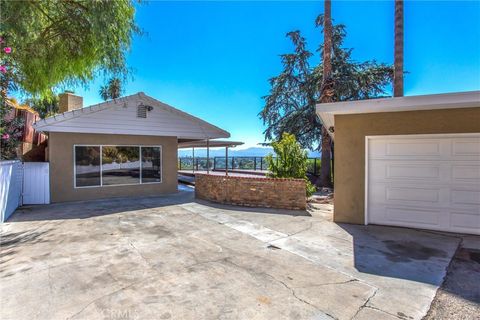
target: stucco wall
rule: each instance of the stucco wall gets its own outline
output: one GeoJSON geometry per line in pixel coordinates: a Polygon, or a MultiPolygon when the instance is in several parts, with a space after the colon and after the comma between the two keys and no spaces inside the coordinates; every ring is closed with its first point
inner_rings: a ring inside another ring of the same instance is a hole
{"type": "Polygon", "coordinates": [[[133,135],[82,134],[78,133],[66,133],[50,132],[49,137],[50,184],[51,202],[73,201],[126,196],[133,196],[150,195],[177,192],[177,137],[171,137],[139,136],[133,135]],[[162,145],[162,183],[156,184],[144,184],[124,186],[110,186],[86,188],[74,188],[74,173],[73,146],[76,144],[85,144],[100,145],[104,144],[117,145],[162,145]]]}
{"type": "Polygon", "coordinates": [[[279,179],[256,177],[223,176],[213,175],[196,174],[195,179],[195,194],[197,198],[223,203],[245,206],[293,209],[306,209],[306,187],[305,180],[299,179],[279,179]]]}
{"type": "Polygon", "coordinates": [[[445,133],[480,133],[480,108],[462,108],[438,110],[379,113],[348,115],[335,115],[335,157],[334,180],[335,187],[334,210],[334,221],[360,224],[364,224],[365,170],[365,137],[372,135],[434,134],[445,133]]]}

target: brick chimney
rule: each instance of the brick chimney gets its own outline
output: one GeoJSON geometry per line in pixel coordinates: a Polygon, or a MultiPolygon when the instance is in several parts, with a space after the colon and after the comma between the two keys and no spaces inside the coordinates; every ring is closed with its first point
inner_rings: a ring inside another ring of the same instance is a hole
{"type": "Polygon", "coordinates": [[[59,94],[59,112],[61,113],[74,110],[77,109],[81,109],[83,106],[83,97],[75,95],[72,93],[68,92],[64,92],[64,93],[59,94]]]}

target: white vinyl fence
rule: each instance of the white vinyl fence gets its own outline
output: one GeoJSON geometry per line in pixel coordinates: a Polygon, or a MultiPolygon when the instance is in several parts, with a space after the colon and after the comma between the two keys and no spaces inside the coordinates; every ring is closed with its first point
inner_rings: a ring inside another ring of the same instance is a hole
{"type": "Polygon", "coordinates": [[[22,193],[23,171],[23,164],[19,161],[0,161],[0,216],[1,222],[4,222],[15,210],[18,206],[22,205],[22,193]]]}
{"type": "Polygon", "coordinates": [[[50,200],[49,187],[49,163],[45,163],[29,162],[23,163],[19,161],[1,161],[0,164],[0,222],[5,222],[18,206],[25,204],[48,204],[50,200]]]}

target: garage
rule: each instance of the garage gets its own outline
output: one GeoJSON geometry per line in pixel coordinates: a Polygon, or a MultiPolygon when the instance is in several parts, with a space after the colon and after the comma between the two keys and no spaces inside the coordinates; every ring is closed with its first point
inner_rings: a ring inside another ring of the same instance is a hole
{"type": "Polygon", "coordinates": [[[328,129],[334,141],[334,221],[339,223],[374,224],[472,234],[480,234],[480,91],[400,97],[318,104],[317,114],[328,129]]]}
{"type": "Polygon", "coordinates": [[[462,233],[480,234],[480,134],[454,134],[448,135],[373,136],[366,138],[367,157],[366,215],[367,223],[385,225],[401,226],[462,233]]]}

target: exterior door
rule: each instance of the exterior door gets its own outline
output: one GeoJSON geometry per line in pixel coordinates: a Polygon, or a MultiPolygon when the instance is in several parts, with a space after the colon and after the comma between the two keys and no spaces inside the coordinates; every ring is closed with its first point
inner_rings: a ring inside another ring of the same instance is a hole
{"type": "Polygon", "coordinates": [[[450,134],[444,135],[374,136],[366,138],[366,222],[374,224],[400,226],[463,233],[480,234],[480,134],[450,134]]]}

